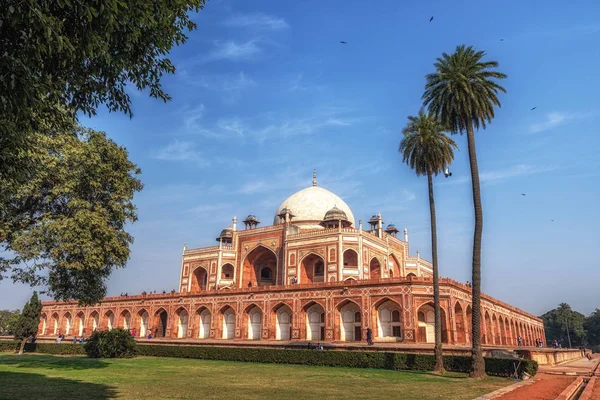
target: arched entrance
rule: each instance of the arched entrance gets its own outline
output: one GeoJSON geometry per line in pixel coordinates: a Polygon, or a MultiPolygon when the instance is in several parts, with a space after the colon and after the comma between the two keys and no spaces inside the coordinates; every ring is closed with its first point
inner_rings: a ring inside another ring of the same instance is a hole
{"type": "Polygon", "coordinates": [[[59,324],[58,320],[59,318],[57,313],[54,313],[51,318],[51,328],[53,333],[51,334],[56,335],[57,335],[59,330],[59,324]]]}
{"type": "Polygon", "coordinates": [[[493,329],[492,325],[491,318],[487,310],[485,311],[484,322],[485,327],[484,332],[485,332],[484,336],[483,343],[484,344],[488,345],[493,344],[493,329]]]}
{"type": "Polygon", "coordinates": [[[291,327],[292,311],[290,307],[286,305],[282,305],[277,309],[275,314],[276,322],[276,340],[291,340],[291,327]]]}
{"type": "Polygon", "coordinates": [[[247,338],[250,340],[258,340],[261,338],[262,316],[262,312],[259,307],[254,305],[247,309],[246,324],[247,322],[247,338]]]}
{"type": "Polygon", "coordinates": [[[168,324],[168,313],[162,308],[161,308],[155,312],[153,320],[154,337],[166,337],[166,333],[168,324]]]}
{"type": "Polygon", "coordinates": [[[400,277],[401,275],[400,263],[394,254],[390,254],[388,257],[389,271],[389,277],[391,278],[400,277]]]}
{"type": "Polygon", "coordinates": [[[88,319],[87,323],[88,333],[91,333],[99,328],[100,323],[99,314],[97,311],[92,311],[89,316],[88,319]]]}
{"type": "Polygon", "coordinates": [[[457,301],[455,305],[454,312],[456,328],[455,329],[455,338],[456,344],[466,344],[465,328],[465,324],[463,311],[462,307],[458,301],[457,301]]]}
{"type": "Polygon", "coordinates": [[[234,277],[234,268],[232,264],[230,263],[225,263],[221,268],[221,282],[224,283],[233,283],[234,277]]]}
{"type": "Polygon", "coordinates": [[[138,312],[139,322],[139,337],[143,338],[147,336],[149,327],[148,322],[149,324],[149,316],[148,312],[144,309],[143,309],[138,312]]]}
{"type": "Polygon", "coordinates": [[[371,260],[369,268],[369,278],[372,279],[381,279],[381,265],[379,261],[375,256],[371,260]]]}
{"type": "Polygon", "coordinates": [[[339,309],[340,327],[340,341],[359,341],[362,339],[361,316],[360,307],[354,302],[347,301],[345,304],[341,304],[338,308],[339,309]]]}
{"type": "Polygon", "coordinates": [[[472,343],[472,310],[471,305],[467,305],[466,310],[466,317],[467,335],[466,342],[468,343],[472,343]]]}
{"type": "Polygon", "coordinates": [[[222,339],[233,339],[235,332],[235,314],[234,310],[230,307],[226,307],[226,309],[222,311],[222,339]]]}
{"type": "Polygon", "coordinates": [[[343,264],[344,268],[355,269],[359,268],[358,267],[358,256],[357,252],[352,249],[348,249],[344,251],[343,256],[343,264]]]}
{"type": "Polygon", "coordinates": [[[68,312],[66,313],[65,313],[63,317],[64,325],[64,334],[67,336],[71,334],[72,322],[72,318],[70,313],[68,312]]]}
{"type": "Polygon", "coordinates": [[[190,291],[193,293],[207,290],[208,278],[208,272],[203,266],[199,266],[193,271],[192,278],[192,282],[190,291]]]}
{"type": "Polygon", "coordinates": [[[299,283],[305,283],[324,282],[324,262],[323,258],[313,253],[311,253],[302,259],[301,263],[299,283]]]}
{"type": "Polygon", "coordinates": [[[76,317],[76,322],[77,336],[82,336],[84,335],[85,327],[85,317],[83,312],[79,312],[76,317]]]}
{"type": "Polygon", "coordinates": [[[381,339],[390,338],[398,340],[402,338],[401,329],[401,308],[398,303],[391,300],[385,300],[375,308],[377,321],[376,322],[377,331],[376,333],[376,337],[381,339]]]}
{"type": "MultiPolygon", "coordinates": [[[[435,315],[432,303],[427,303],[420,307],[417,314],[418,324],[418,341],[424,343],[435,343],[435,315]]],[[[442,336],[442,342],[447,344],[448,340],[446,318],[446,314],[444,308],[440,307],[441,326],[442,336]]]]}
{"type": "Polygon", "coordinates": [[[312,341],[323,340],[325,337],[325,315],[323,307],[317,303],[308,304],[305,308],[305,312],[306,340],[314,340],[312,341]]]}
{"type": "Polygon", "coordinates": [[[47,325],[47,318],[46,314],[42,314],[41,317],[41,326],[40,335],[46,335],[47,325]]]}
{"type": "Polygon", "coordinates": [[[120,324],[119,324],[122,328],[126,330],[130,330],[131,328],[131,313],[127,310],[123,310],[120,315],[120,324]]]}
{"type": "Polygon", "coordinates": [[[189,315],[186,309],[180,307],[175,313],[177,317],[176,336],[178,338],[187,338],[188,321],[189,315]]]}
{"type": "Polygon", "coordinates": [[[115,314],[110,310],[105,313],[104,317],[103,326],[108,330],[112,330],[115,324],[115,314]]]}
{"type": "Polygon", "coordinates": [[[210,332],[211,316],[210,312],[206,307],[202,307],[202,308],[198,310],[199,320],[199,331],[198,338],[205,339],[210,337],[210,332]]]}
{"type": "Polygon", "coordinates": [[[243,272],[242,287],[253,286],[263,286],[272,285],[276,283],[277,258],[274,252],[266,247],[261,245],[259,245],[246,256],[243,262],[243,272]]]}

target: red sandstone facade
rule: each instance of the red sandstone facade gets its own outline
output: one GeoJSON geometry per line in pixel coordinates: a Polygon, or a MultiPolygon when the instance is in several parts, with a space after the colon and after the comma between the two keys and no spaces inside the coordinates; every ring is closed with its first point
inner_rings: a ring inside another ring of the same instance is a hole
{"type": "MultiPolygon", "coordinates": [[[[222,231],[216,247],[183,250],[179,291],[169,294],[144,294],[136,296],[104,298],[96,307],[78,307],[76,302],[44,302],[38,336],[88,335],[95,329],[123,328],[135,330],[137,337],[146,337],[150,331],[153,336],[194,340],[211,339],[236,340],[360,341],[366,337],[366,328],[371,327],[374,341],[409,343],[433,343],[433,294],[431,263],[409,255],[408,232],[404,230],[404,241],[396,237],[397,230],[392,224],[384,229],[380,214],[369,219],[370,229],[354,228],[354,217],[346,204],[334,194],[316,186],[316,178],[312,186],[289,197],[278,210],[272,226],[257,228],[258,220],[251,214],[244,222],[246,229],[238,230],[235,218],[231,227],[222,231]]],[[[515,346],[520,335],[524,345],[532,346],[537,338],[545,341],[543,323],[539,318],[487,296],[482,295],[482,339],[484,345],[515,346]]],[[[450,279],[440,279],[443,342],[450,344],[470,344],[471,318],[471,289],[450,279]]]]}

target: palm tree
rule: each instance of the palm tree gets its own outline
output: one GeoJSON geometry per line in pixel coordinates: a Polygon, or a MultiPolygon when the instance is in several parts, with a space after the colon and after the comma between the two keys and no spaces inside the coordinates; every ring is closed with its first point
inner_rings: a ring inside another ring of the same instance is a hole
{"type": "Polygon", "coordinates": [[[506,75],[494,70],[499,64],[495,61],[481,61],[486,52],[475,50],[472,46],[459,45],[453,54],[443,53],[434,65],[436,72],[427,75],[425,90],[423,97],[424,105],[453,133],[467,133],[468,150],[470,164],[475,220],[472,263],[472,363],[470,375],[474,377],[485,377],[485,366],[481,349],[481,334],[480,323],[481,313],[480,302],[481,280],[481,245],[483,222],[479,176],[474,133],[474,129],[484,128],[494,117],[494,108],[501,105],[497,96],[499,91],[506,92],[494,79],[504,79],[506,75]]]}
{"type": "Polygon", "coordinates": [[[557,311],[559,321],[564,325],[566,330],[568,339],[569,347],[570,348],[572,347],[571,342],[569,330],[569,323],[572,317],[572,311],[570,306],[566,303],[560,303],[558,308],[557,311]]]}
{"type": "Polygon", "coordinates": [[[442,172],[452,161],[454,157],[453,150],[457,148],[456,143],[443,133],[443,127],[437,118],[421,109],[418,116],[408,116],[409,121],[402,131],[404,136],[400,144],[399,149],[403,156],[403,160],[419,175],[427,175],[428,181],[431,227],[432,255],[434,296],[435,332],[435,364],[434,371],[443,372],[441,317],[439,290],[439,279],[437,253],[437,238],[436,217],[432,176],[442,172]]]}

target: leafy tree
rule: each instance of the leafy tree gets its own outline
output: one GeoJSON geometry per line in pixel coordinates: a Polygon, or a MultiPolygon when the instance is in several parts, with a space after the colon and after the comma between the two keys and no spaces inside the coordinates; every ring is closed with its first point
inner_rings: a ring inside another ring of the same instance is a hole
{"type": "Polygon", "coordinates": [[[505,92],[504,88],[495,82],[494,79],[504,79],[506,75],[494,70],[499,64],[495,61],[483,61],[486,52],[475,50],[472,46],[459,45],[453,54],[443,53],[434,65],[436,72],[427,75],[425,90],[423,97],[424,105],[453,133],[467,133],[468,150],[470,163],[475,221],[472,263],[472,370],[470,374],[473,377],[485,377],[485,366],[481,348],[480,304],[481,282],[481,247],[483,220],[477,159],[474,133],[475,129],[484,128],[494,117],[494,106],[501,106],[497,95],[499,91],[505,92]]]}
{"type": "Polygon", "coordinates": [[[42,307],[42,302],[38,299],[38,295],[35,290],[31,298],[25,305],[22,312],[19,316],[14,329],[14,339],[22,341],[20,346],[19,355],[23,354],[23,350],[27,340],[32,336],[33,336],[37,333],[42,307]]]}
{"type": "Polygon", "coordinates": [[[569,305],[565,303],[561,303],[558,308],[549,311],[540,317],[544,322],[546,339],[551,342],[555,339],[565,347],[569,347],[573,346],[577,347],[586,343],[586,333],[584,326],[585,316],[579,312],[573,311],[569,305]],[[568,331],[566,328],[568,325],[568,331]]]}
{"type": "Polygon", "coordinates": [[[151,97],[166,100],[171,99],[161,86],[162,75],[174,73],[175,67],[167,56],[171,49],[187,40],[186,31],[195,29],[196,25],[191,19],[191,11],[198,11],[204,7],[205,0],[108,0],[98,1],[76,0],[0,0],[0,178],[21,181],[26,180],[28,170],[32,165],[23,153],[29,146],[28,135],[32,132],[44,133],[41,128],[61,129],[75,120],[77,113],[93,115],[99,105],[105,104],[110,111],[121,111],[132,116],[131,101],[125,87],[130,84],[139,90],[147,89],[151,97]]]}
{"type": "Polygon", "coordinates": [[[584,320],[583,327],[586,331],[587,335],[587,340],[589,344],[595,346],[600,345],[600,309],[596,309],[593,313],[584,320]]]}
{"type": "Polygon", "coordinates": [[[0,310],[0,334],[5,335],[14,335],[14,330],[15,324],[18,319],[20,314],[20,310],[0,310]]]}
{"type": "Polygon", "coordinates": [[[136,208],[132,203],[133,195],[143,187],[137,176],[141,171],[129,160],[127,151],[106,137],[104,133],[73,126],[68,134],[46,135],[34,135],[30,138],[35,141],[28,151],[28,157],[35,161],[35,167],[30,171],[28,180],[13,191],[0,211],[0,254],[0,277],[11,271],[13,280],[35,285],[44,284],[48,286],[48,294],[60,300],[79,299],[82,304],[94,304],[106,294],[104,279],[109,276],[113,268],[124,266],[129,256],[129,245],[134,239],[124,230],[126,223],[137,221],[136,208]]]}
{"type": "Polygon", "coordinates": [[[116,328],[109,331],[94,331],[84,346],[87,355],[91,358],[130,358],[135,356],[136,352],[136,345],[135,341],[128,330],[116,328]]]}
{"type": "Polygon", "coordinates": [[[436,216],[433,185],[432,177],[444,171],[454,158],[454,150],[458,147],[453,140],[444,134],[444,128],[435,116],[421,109],[418,116],[408,116],[409,121],[402,132],[404,136],[400,144],[399,150],[403,157],[403,161],[416,171],[417,176],[426,175],[428,179],[428,186],[430,209],[432,253],[434,296],[435,331],[435,346],[434,350],[435,360],[434,372],[443,372],[442,333],[439,288],[439,277],[437,251],[437,239],[436,216]]]}

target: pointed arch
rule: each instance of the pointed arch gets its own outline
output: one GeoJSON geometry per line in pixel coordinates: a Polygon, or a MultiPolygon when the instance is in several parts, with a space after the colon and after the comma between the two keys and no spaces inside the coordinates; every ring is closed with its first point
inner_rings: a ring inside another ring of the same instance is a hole
{"type": "Polygon", "coordinates": [[[67,336],[71,334],[72,334],[73,323],[73,319],[71,313],[66,311],[63,315],[62,329],[60,330],[67,336]]]}
{"type": "Polygon", "coordinates": [[[471,304],[468,304],[465,311],[466,321],[467,334],[466,343],[471,343],[472,341],[472,308],[471,304]]]}
{"type": "Polygon", "coordinates": [[[233,282],[235,278],[235,268],[232,263],[228,262],[221,266],[221,281],[225,281],[224,283],[233,282]]]}
{"type": "Polygon", "coordinates": [[[401,264],[398,259],[394,253],[389,253],[388,256],[388,263],[389,277],[392,278],[396,278],[401,277],[401,264]]]}
{"type": "Polygon", "coordinates": [[[381,279],[382,277],[382,264],[377,256],[374,256],[370,259],[369,264],[369,279],[381,279]]]}
{"type": "Polygon", "coordinates": [[[86,333],[90,334],[94,331],[100,329],[100,314],[97,309],[93,309],[89,314],[87,320],[86,329],[86,333]]]}
{"type": "Polygon", "coordinates": [[[274,331],[275,340],[290,340],[292,336],[291,332],[293,312],[291,306],[284,302],[280,302],[271,308],[269,329],[270,327],[271,337],[274,331]]]}
{"type": "Polygon", "coordinates": [[[362,311],[360,305],[355,301],[351,299],[343,299],[342,301],[338,302],[335,308],[337,315],[337,321],[339,321],[339,341],[362,341],[362,311]]]}
{"type": "Polygon", "coordinates": [[[277,269],[278,263],[278,257],[275,251],[262,244],[258,244],[246,253],[241,262],[242,268],[242,276],[240,287],[253,286],[265,286],[274,285],[278,280],[278,273],[277,269]]]}
{"type": "Polygon", "coordinates": [[[219,319],[220,331],[221,333],[220,338],[225,339],[232,339],[235,337],[236,321],[236,316],[235,309],[229,305],[225,305],[220,309],[219,314],[219,319]]]}
{"type": "Polygon", "coordinates": [[[194,314],[194,326],[193,337],[196,337],[200,339],[206,339],[210,337],[211,327],[211,321],[212,315],[210,309],[206,306],[203,305],[199,307],[198,306],[194,314]]]}
{"type": "Polygon", "coordinates": [[[208,278],[209,274],[208,269],[202,265],[198,265],[192,270],[191,277],[191,283],[190,292],[193,293],[201,292],[207,290],[208,286],[208,278]]]}
{"type": "Polygon", "coordinates": [[[356,250],[355,250],[351,248],[348,248],[343,251],[342,257],[343,261],[343,268],[356,269],[358,269],[358,265],[359,256],[356,250]]]}
{"type": "Polygon", "coordinates": [[[455,330],[455,340],[456,344],[466,344],[466,332],[465,317],[464,312],[462,306],[459,301],[456,301],[454,306],[455,330]]]}
{"type": "Polygon", "coordinates": [[[40,321],[38,325],[38,335],[41,336],[46,335],[46,333],[48,325],[48,320],[46,312],[42,312],[40,316],[40,321]]]}
{"type": "Polygon", "coordinates": [[[302,257],[303,258],[299,261],[298,282],[302,284],[306,283],[325,282],[325,262],[324,258],[320,255],[314,252],[310,252],[302,257]]]}
{"type": "Polygon", "coordinates": [[[167,333],[169,320],[169,315],[165,308],[160,307],[154,312],[152,324],[151,330],[152,328],[154,337],[167,337],[167,333]]]}
{"type": "Polygon", "coordinates": [[[86,331],[85,322],[85,315],[83,311],[79,311],[76,315],[75,320],[75,328],[76,336],[80,337],[85,335],[86,331]]]}
{"type": "Polygon", "coordinates": [[[57,312],[54,312],[51,317],[51,325],[52,335],[57,335],[60,333],[59,320],[59,316],[57,312]]]}
{"type": "Polygon", "coordinates": [[[132,315],[129,309],[126,308],[121,311],[118,319],[117,326],[122,328],[126,330],[130,330],[132,327],[132,315]]]}
{"type": "Polygon", "coordinates": [[[244,308],[244,312],[242,316],[242,321],[244,332],[244,337],[250,340],[260,340],[262,335],[262,323],[264,318],[262,309],[257,303],[252,303],[244,308]]]}
{"type": "MultiPolygon", "coordinates": [[[[416,317],[417,315],[418,341],[422,343],[435,343],[435,319],[433,302],[428,302],[421,305],[417,310],[416,317]]],[[[444,307],[440,306],[440,310],[442,326],[442,343],[448,343],[447,325],[447,313],[444,307]]]]}
{"type": "Polygon", "coordinates": [[[173,326],[171,330],[173,338],[185,339],[187,337],[189,318],[189,313],[186,307],[181,306],[176,309],[174,314],[176,318],[173,318],[173,326]]]}
{"type": "Polygon", "coordinates": [[[142,308],[137,311],[137,317],[138,337],[144,338],[148,335],[150,327],[149,322],[150,324],[150,314],[146,308],[142,308]]]}
{"type": "Polygon", "coordinates": [[[376,301],[373,305],[371,316],[372,316],[371,326],[373,327],[373,336],[378,338],[381,340],[394,340],[398,341],[402,339],[402,305],[396,300],[387,296],[376,301]]]}
{"type": "Polygon", "coordinates": [[[320,301],[311,300],[302,307],[302,317],[300,318],[301,326],[301,334],[304,339],[313,341],[322,340],[325,338],[325,307],[320,301]]]}

